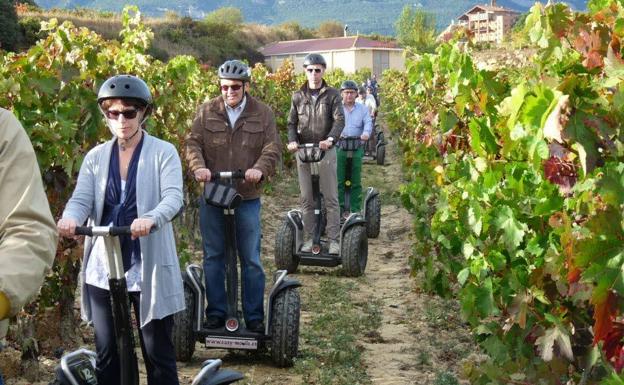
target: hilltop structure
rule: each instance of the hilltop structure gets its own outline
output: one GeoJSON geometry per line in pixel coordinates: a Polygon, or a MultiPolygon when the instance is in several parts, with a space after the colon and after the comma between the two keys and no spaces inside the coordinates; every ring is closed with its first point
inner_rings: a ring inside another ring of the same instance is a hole
{"type": "Polygon", "coordinates": [[[404,71],[404,64],[403,49],[393,42],[382,42],[359,36],[347,36],[330,38],[282,41],[272,43],[260,49],[265,58],[265,64],[272,69],[277,69],[286,58],[293,61],[297,73],[303,72],[303,59],[309,53],[319,53],[325,58],[328,70],[340,68],[346,73],[354,73],[357,69],[367,68],[371,69],[373,74],[380,76],[384,70],[390,68],[404,71]]]}
{"type": "Polygon", "coordinates": [[[490,5],[476,5],[459,17],[456,26],[465,26],[473,33],[476,42],[502,43],[505,35],[509,32],[519,17],[521,13],[512,9],[496,6],[496,0],[491,0],[490,5]]]}

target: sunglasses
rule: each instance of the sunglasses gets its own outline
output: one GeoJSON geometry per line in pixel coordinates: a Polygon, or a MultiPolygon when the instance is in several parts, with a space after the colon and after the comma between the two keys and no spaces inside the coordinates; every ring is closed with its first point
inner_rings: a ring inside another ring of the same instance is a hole
{"type": "Polygon", "coordinates": [[[237,84],[234,85],[221,85],[220,87],[221,91],[226,92],[230,89],[234,90],[232,91],[237,91],[241,89],[243,85],[237,84]]]}
{"type": "Polygon", "coordinates": [[[308,71],[306,72],[313,73],[311,72],[319,73],[323,70],[319,68],[309,68],[305,70],[308,71]]]}
{"type": "Polygon", "coordinates": [[[135,119],[138,113],[138,109],[128,109],[126,110],[121,111],[111,110],[107,110],[105,113],[106,117],[113,120],[117,120],[118,119],[120,115],[122,115],[127,119],[135,119]]]}

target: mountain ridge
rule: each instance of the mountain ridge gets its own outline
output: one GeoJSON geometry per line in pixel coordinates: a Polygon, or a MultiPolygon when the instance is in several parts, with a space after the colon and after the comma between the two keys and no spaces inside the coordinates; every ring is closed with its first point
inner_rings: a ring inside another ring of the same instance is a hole
{"type": "MultiPolygon", "coordinates": [[[[490,2],[470,0],[419,0],[415,3],[407,0],[318,0],[311,2],[296,0],[178,0],[174,2],[167,0],[136,0],[134,4],[146,15],[156,17],[162,16],[167,11],[173,11],[180,15],[200,18],[220,7],[233,6],[241,9],[245,22],[272,25],[294,20],[305,27],[315,27],[324,21],[333,20],[349,25],[351,33],[376,33],[384,35],[393,35],[395,22],[405,5],[411,5],[422,9],[435,15],[438,29],[442,31],[450,22],[474,6],[490,2]]],[[[118,12],[123,8],[123,2],[104,0],[37,0],[38,5],[44,8],[87,8],[118,12]]],[[[500,0],[496,2],[498,6],[514,9],[525,13],[535,2],[530,0],[500,0]]],[[[571,0],[566,2],[575,10],[586,10],[587,0],[571,0]]]]}

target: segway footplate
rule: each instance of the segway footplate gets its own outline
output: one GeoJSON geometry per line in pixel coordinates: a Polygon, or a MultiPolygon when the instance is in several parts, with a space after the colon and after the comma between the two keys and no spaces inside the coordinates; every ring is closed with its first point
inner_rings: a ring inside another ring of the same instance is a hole
{"type": "Polygon", "coordinates": [[[254,350],[258,350],[258,340],[253,338],[230,337],[220,336],[208,336],[205,340],[205,344],[207,348],[218,348],[235,349],[254,350]]]}

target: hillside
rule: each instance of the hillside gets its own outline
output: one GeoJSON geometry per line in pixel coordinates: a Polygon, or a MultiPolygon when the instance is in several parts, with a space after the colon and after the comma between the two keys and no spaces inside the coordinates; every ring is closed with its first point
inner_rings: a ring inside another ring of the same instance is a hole
{"type": "MultiPolygon", "coordinates": [[[[307,27],[318,26],[322,21],[335,20],[349,25],[352,32],[369,33],[376,33],[388,35],[394,34],[394,23],[405,5],[414,4],[436,15],[439,29],[443,29],[453,19],[473,6],[485,2],[472,0],[419,0],[415,1],[403,0],[320,0],[313,2],[302,2],[298,0],[180,0],[173,2],[166,0],[136,0],[134,3],[146,14],[152,16],[161,16],[168,9],[179,14],[200,18],[219,7],[232,6],[240,8],[247,22],[272,25],[294,20],[307,27]]],[[[111,0],[36,0],[40,6],[46,8],[72,8],[81,7],[115,11],[120,11],[125,3],[111,0]]],[[[527,11],[535,1],[527,0],[498,0],[498,5],[522,11],[527,11]]],[[[567,2],[575,9],[582,10],[586,8],[587,0],[571,0],[567,2]]]]}

